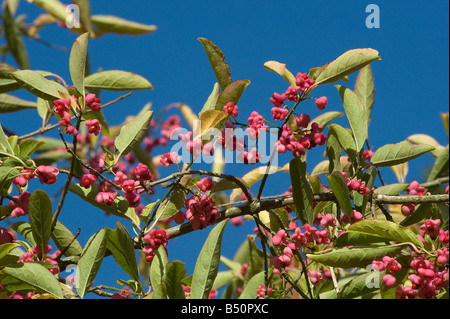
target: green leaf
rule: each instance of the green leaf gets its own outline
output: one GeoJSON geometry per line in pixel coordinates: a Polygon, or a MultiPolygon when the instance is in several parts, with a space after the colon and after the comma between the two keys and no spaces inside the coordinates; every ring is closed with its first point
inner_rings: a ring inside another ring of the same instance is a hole
{"type": "Polygon", "coordinates": [[[390,245],[376,246],[364,248],[357,247],[351,248],[344,248],[335,250],[328,253],[315,255],[313,254],[307,254],[306,256],[313,261],[318,262],[324,265],[333,267],[344,268],[365,267],[373,262],[373,260],[381,260],[382,257],[386,256],[395,257],[403,248],[404,244],[400,244],[398,245],[390,245]]]}
{"type": "Polygon", "coordinates": [[[344,113],[336,111],[330,111],[321,114],[315,118],[310,121],[307,128],[308,130],[311,129],[311,126],[314,122],[324,127],[322,130],[318,130],[320,131],[324,131],[323,130],[331,121],[344,115],[344,113]]]}
{"type": "Polygon", "coordinates": [[[95,89],[99,89],[116,91],[137,90],[154,89],[151,83],[143,77],[135,73],[118,70],[108,70],[106,71],[101,71],[90,75],[85,78],[84,82],[85,88],[95,89]]]}
{"type": "Polygon", "coordinates": [[[295,212],[303,224],[307,223],[311,225],[315,218],[313,206],[313,192],[311,187],[309,183],[306,178],[306,162],[301,159],[301,157],[296,157],[290,161],[289,166],[290,177],[293,190],[293,195],[295,207],[295,212]]]}
{"type": "MultiPolygon", "coordinates": [[[[379,284],[375,282],[368,286],[372,277],[377,278],[373,274],[369,272],[370,273],[364,273],[360,275],[342,279],[338,283],[339,292],[342,299],[353,299],[377,290],[379,289],[379,284]]],[[[338,299],[337,293],[335,289],[334,289],[327,292],[320,294],[320,299],[338,299]]]]}
{"type": "Polygon", "coordinates": [[[217,81],[214,85],[213,89],[204,105],[202,109],[199,113],[198,115],[199,117],[206,111],[215,109],[215,106],[220,95],[220,86],[218,82],[217,81]]]}
{"type": "Polygon", "coordinates": [[[135,35],[139,35],[152,33],[156,31],[158,28],[154,25],[148,25],[132,21],[127,20],[116,16],[110,15],[91,15],[91,21],[93,25],[103,32],[107,32],[120,34],[135,35]]]}
{"type": "Polygon", "coordinates": [[[31,226],[29,223],[22,221],[18,221],[11,226],[11,230],[12,229],[19,234],[25,238],[32,246],[36,246],[36,242],[33,236],[31,226]]]}
{"type": "Polygon", "coordinates": [[[103,228],[90,237],[84,248],[77,265],[77,270],[75,280],[78,294],[82,298],[85,296],[92,284],[102,263],[106,251],[107,233],[107,229],[103,228]]]}
{"type": "Polygon", "coordinates": [[[214,227],[209,234],[198,257],[193,274],[190,299],[207,299],[211,290],[218,271],[220,260],[222,239],[223,231],[229,219],[225,219],[214,227]]]}
{"type": "Polygon", "coordinates": [[[351,134],[348,130],[337,124],[331,124],[330,127],[329,131],[331,131],[335,133],[338,141],[350,159],[351,159],[352,163],[356,163],[356,158],[357,154],[356,147],[355,143],[351,134]]]}
{"type": "Polygon", "coordinates": [[[85,94],[84,83],[86,67],[87,52],[89,33],[84,33],[77,38],[73,44],[70,54],[69,64],[69,68],[72,81],[76,89],[84,96],[85,94]]]}
{"type": "Polygon", "coordinates": [[[265,272],[261,271],[250,278],[240,296],[239,295],[239,299],[256,299],[257,295],[258,287],[264,284],[265,284],[265,272]]]}
{"type": "Polygon", "coordinates": [[[33,109],[37,108],[37,106],[36,102],[28,101],[19,98],[6,94],[0,94],[0,113],[4,113],[15,112],[27,109],[33,109]]]}
{"type": "Polygon", "coordinates": [[[441,112],[440,114],[445,130],[447,134],[448,136],[449,134],[449,112],[443,113],[445,112],[441,112]]]}
{"type": "Polygon", "coordinates": [[[171,194],[169,199],[165,199],[161,204],[158,209],[156,213],[156,220],[161,220],[165,219],[170,218],[176,214],[180,210],[184,207],[185,199],[186,201],[187,192],[181,187],[175,187],[171,194]]]}
{"type": "Polygon", "coordinates": [[[134,280],[139,281],[139,271],[136,259],[133,242],[127,231],[125,227],[118,222],[117,223],[117,227],[115,230],[107,229],[107,248],[111,251],[116,262],[127,274],[131,276],[134,280]]]}
{"type": "Polygon", "coordinates": [[[92,205],[100,209],[113,215],[118,216],[124,218],[128,218],[132,220],[131,213],[132,215],[131,209],[127,200],[121,196],[117,196],[111,205],[102,204],[96,203],[95,197],[99,191],[98,185],[93,185],[88,189],[83,188],[78,184],[69,184],[69,191],[75,194],[92,205]]]}
{"type": "Polygon", "coordinates": [[[166,270],[166,266],[168,262],[166,250],[163,246],[160,246],[157,251],[151,263],[150,268],[150,281],[152,286],[153,292],[153,299],[166,299],[167,295],[164,288],[163,282],[163,278],[165,274],[166,270]]]}
{"type": "Polygon", "coordinates": [[[200,118],[200,131],[197,129],[195,130],[193,140],[202,138],[204,140],[209,140],[213,129],[220,129],[228,117],[228,115],[226,112],[217,110],[208,110],[203,112],[200,118]]]}
{"type": "Polygon", "coordinates": [[[372,110],[374,104],[375,90],[374,86],[372,70],[370,64],[369,64],[359,70],[357,78],[355,82],[354,92],[358,97],[361,103],[367,112],[368,119],[368,123],[370,123],[370,119],[372,110]]]}
{"type": "Polygon", "coordinates": [[[393,184],[386,185],[378,187],[374,191],[374,196],[381,195],[398,195],[402,192],[408,188],[409,184],[401,183],[395,183],[393,184]]]}
{"type": "Polygon", "coordinates": [[[90,1],[88,0],[74,0],[74,4],[78,6],[79,10],[79,17],[82,28],[84,31],[92,33],[93,32],[91,20],[91,14],[90,1]]]}
{"type": "Polygon", "coordinates": [[[185,264],[177,260],[167,263],[163,279],[164,284],[168,299],[185,299],[185,293],[182,285],[182,281],[186,276],[187,271],[184,266],[185,264]]]}
{"type": "Polygon", "coordinates": [[[414,144],[424,144],[432,146],[436,149],[430,151],[430,155],[431,155],[437,158],[445,149],[445,147],[441,145],[432,137],[428,135],[424,134],[412,134],[406,138],[406,140],[414,144]]]}
{"type": "Polygon", "coordinates": [[[68,257],[73,256],[77,256],[81,255],[83,249],[78,241],[69,229],[63,224],[59,221],[57,221],[51,235],[52,240],[62,253],[64,250],[64,255],[68,257]]]}
{"type": "Polygon", "coordinates": [[[146,112],[136,117],[130,122],[124,125],[121,129],[119,135],[115,139],[114,143],[117,150],[119,151],[120,155],[125,155],[134,149],[135,146],[140,144],[143,140],[149,128],[151,120],[153,116],[154,111],[146,111],[146,112]]]}
{"type": "Polygon", "coordinates": [[[429,203],[424,203],[426,204],[421,204],[416,206],[414,211],[412,215],[408,216],[401,221],[400,224],[401,225],[406,227],[407,226],[413,225],[423,220],[431,217],[433,213],[433,204],[429,203]]]}
{"type": "Polygon", "coordinates": [[[3,243],[5,244],[0,244],[0,260],[4,257],[14,248],[20,246],[18,243],[3,243]]]}
{"type": "Polygon", "coordinates": [[[391,241],[402,242],[410,242],[420,248],[423,248],[423,244],[416,234],[407,228],[399,225],[393,222],[385,220],[373,220],[365,219],[367,220],[362,220],[353,224],[348,228],[348,232],[355,232],[385,238],[391,241]]]}
{"type": "Polygon", "coordinates": [[[341,172],[336,171],[327,177],[327,179],[332,191],[336,198],[341,208],[346,216],[350,217],[352,212],[352,205],[348,188],[346,182],[345,178],[341,172]]]}
{"type": "Polygon", "coordinates": [[[0,150],[12,155],[14,154],[14,151],[10,144],[8,140],[8,138],[4,132],[2,127],[0,123],[0,150]]]}
{"type": "Polygon", "coordinates": [[[340,85],[335,85],[339,92],[345,111],[345,113],[349,123],[355,139],[356,151],[359,152],[363,146],[367,138],[368,132],[369,117],[369,113],[361,103],[358,97],[352,90],[340,85]]]}
{"type": "Polygon", "coordinates": [[[65,22],[67,17],[71,14],[70,11],[66,10],[66,6],[59,1],[57,0],[33,0],[34,5],[35,4],[48,13],[59,20],[63,22],[65,22]]]}
{"type": "Polygon", "coordinates": [[[246,88],[250,83],[250,81],[246,79],[247,80],[238,80],[234,81],[228,85],[225,89],[224,88],[219,96],[219,97],[215,106],[215,109],[219,111],[223,111],[223,107],[229,102],[231,102],[235,105],[237,105],[243,93],[246,88]]]}
{"type": "Polygon", "coordinates": [[[427,181],[428,182],[432,181],[439,177],[444,176],[448,176],[449,166],[449,145],[446,146],[446,147],[439,155],[436,159],[431,171],[428,176],[427,181]]]}
{"type": "Polygon", "coordinates": [[[356,49],[350,50],[346,52],[333,61],[324,65],[314,73],[313,78],[315,81],[314,87],[321,84],[330,83],[334,82],[341,79],[345,76],[353,73],[367,65],[373,61],[377,60],[381,60],[381,58],[376,50],[369,48],[363,48],[361,49],[356,49]]]}
{"type": "Polygon", "coordinates": [[[31,195],[29,201],[29,205],[28,212],[31,229],[34,239],[38,247],[39,247],[44,251],[48,244],[51,236],[51,229],[53,213],[51,200],[45,191],[41,190],[35,190],[31,195]]]}
{"type": "Polygon", "coordinates": [[[5,267],[2,271],[3,273],[16,279],[27,284],[32,286],[40,291],[46,292],[53,295],[58,298],[63,299],[63,294],[60,285],[58,281],[47,268],[37,263],[18,263],[18,264],[5,267]]]}
{"type": "Polygon", "coordinates": [[[207,39],[201,37],[197,39],[201,42],[206,52],[206,53],[214,72],[222,91],[229,85],[232,83],[231,74],[228,64],[224,61],[225,57],[223,53],[214,43],[207,39]]]}
{"type": "Polygon", "coordinates": [[[337,248],[349,246],[358,246],[364,245],[389,241],[387,238],[371,235],[363,233],[353,232],[345,232],[338,237],[333,243],[333,247],[337,248]]]}
{"type": "Polygon", "coordinates": [[[28,156],[28,157],[35,153],[39,148],[45,144],[45,142],[33,139],[27,139],[22,141],[19,145],[20,149],[20,151],[19,155],[22,156],[28,156]]]}
{"type": "Polygon", "coordinates": [[[48,80],[42,75],[38,72],[30,70],[19,70],[10,74],[17,82],[21,86],[33,94],[45,100],[52,100],[61,99],[62,97],[61,93],[67,95],[69,94],[65,88],[59,84],[53,81],[48,80]]]}
{"type": "Polygon", "coordinates": [[[340,158],[342,153],[342,147],[340,143],[339,144],[338,136],[335,130],[329,129],[328,135],[326,141],[326,154],[328,158],[329,167],[328,168],[328,173],[330,174],[335,171],[342,171],[340,158]]]}
{"type": "Polygon", "coordinates": [[[396,144],[387,144],[381,147],[375,151],[371,159],[372,165],[379,167],[391,166],[403,163],[413,159],[419,156],[432,150],[434,150],[434,146],[420,144],[416,145],[411,144],[407,141],[403,141],[396,144]]]}
{"type": "Polygon", "coordinates": [[[212,289],[217,290],[218,290],[224,287],[232,281],[237,276],[231,271],[219,271],[214,282],[213,287],[212,289]]]}
{"type": "Polygon", "coordinates": [[[281,63],[276,61],[268,61],[264,63],[264,68],[279,74],[281,76],[292,86],[296,87],[296,79],[294,75],[286,68],[286,64],[281,63]]]}
{"type": "Polygon", "coordinates": [[[3,18],[3,23],[4,31],[6,38],[9,50],[13,56],[15,60],[21,69],[29,69],[30,66],[28,56],[22,37],[21,32],[17,23],[14,19],[13,14],[11,8],[11,1],[7,1],[4,5],[3,18]]]}

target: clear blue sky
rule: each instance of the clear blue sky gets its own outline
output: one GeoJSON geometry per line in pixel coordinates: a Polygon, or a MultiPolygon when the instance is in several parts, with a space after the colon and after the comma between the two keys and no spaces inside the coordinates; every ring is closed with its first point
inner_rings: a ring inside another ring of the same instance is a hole
{"type": "MultiPolygon", "coordinates": [[[[118,69],[139,73],[154,85],[154,90],[135,92],[132,96],[108,109],[105,114],[111,126],[120,124],[127,115],[135,114],[149,101],[156,111],[173,102],[184,102],[196,112],[200,111],[216,80],[202,46],[196,38],[204,37],[214,42],[225,54],[233,80],[247,79],[251,81],[239,103],[240,118],[245,120],[253,109],[269,117],[271,105],[268,100],[273,92],[280,92],[286,90],[286,82],[276,74],[263,68],[263,63],[269,60],[283,62],[295,74],[331,61],[349,49],[369,47],[379,51],[383,60],[372,63],[376,92],[375,100],[368,140],[375,149],[387,143],[397,143],[416,133],[430,134],[442,145],[448,145],[448,137],[443,127],[439,112],[448,112],[449,6],[448,1],[254,1],[132,1],[91,1],[92,14],[111,14],[142,23],[158,25],[156,33],[137,37],[109,35],[90,41],[89,46],[91,68],[118,69]],[[380,29],[366,28],[366,5],[376,3],[380,10],[380,29]]],[[[81,227],[80,241],[83,245],[89,236],[103,226],[115,228],[115,217],[104,219],[102,213],[70,196],[60,218],[75,232],[81,227]]],[[[55,72],[70,81],[68,69],[68,52],[57,51],[34,41],[27,40],[26,45],[30,55],[31,68],[55,72]]],[[[186,263],[188,274],[192,273],[197,255],[210,228],[169,243],[169,260],[178,259],[186,263]]],[[[37,114],[31,110],[13,114],[0,114],[0,123],[21,135],[38,128],[37,114]]],[[[245,226],[238,228],[228,224],[225,235],[223,254],[230,259],[239,245],[255,225],[248,221],[245,226]]],[[[46,27],[39,34],[48,42],[70,48],[77,35],[56,27],[46,27]]],[[[127,274],[113,267],[114,261],[110,258],[105,260],[96,282],[115,285],[116,274],[127,280],[127,274]]],[[[317,88],[315,94],[328,96],[327,111],[344,111],[336,88],[330,85],[317,88]]],[[[280,173],[269,179],[264,195],[278,194],[288,189],[290,176],[280,173]]],[[[407,182],[422,178],[422,173],[432,162],[432,156],[425,155],[411,162],[407,182]]],[[[28,23],[41,12],[26,1],[21,1],[18,12],[27,14],[28,23]]],[[[308,164],[311,169],[322,159],[323,148],[314,150],[308,154],[308,164]]],[[[250,168],[243,165],[225,166],[225,173],[242,175],[250,168]]],[[[320,114],[313,104],[305,103],[305,110],[312,118],[320,114]]],[[[104,92],[101,97],[105,102],[115,98],[121,94],[104,92]]],[[[389,170],[383,174],[387,182],[394,182],[394,176],[389,170]]],[[[345,117],[335,122],[348,127],[345,117]]],[[[353,88],[355,74],[346,85],[353,88]]],[[[30,98],[30,94],[17,92],[17,96],[30,98]]],[[[287,155],[281,158],[283,164],[291,158],[287,155]]],[[[6,63],[15,64],[9,58],[6,63]]]]}

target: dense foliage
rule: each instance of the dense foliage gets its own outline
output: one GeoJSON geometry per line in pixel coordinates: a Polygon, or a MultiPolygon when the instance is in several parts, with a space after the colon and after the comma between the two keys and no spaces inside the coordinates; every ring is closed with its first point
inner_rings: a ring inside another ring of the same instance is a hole
{"type": "MultiPolygon", "coordinates": [[[[0,126],[0,285],[0,298],[88,298],[93,294],[110,298],[196,299],[215,298],[220,290],[223,298],[261,299],[412,298],[448,298],[448,201],[449,148],[439,145],[431,136],[416,134],[397,144],[387,144],[374,150],[369,145],[368,132],[374,100],[374,83],[370,64],[381,61],[378,51],[368,48],[348,50],[329,63],[292,73],[283,63],[268,60],[263,67],[286,79],[286,90],[266,97],[273,118],[265,118],[255,110],[248,115],[239,111],[238,104],[251,80],[233,80],[223,52],[209,39],[199,38],[217,80],[201,111],[197,114],[187,105],[180,103],[171,105],[169,116],[157,116],[149,103],[136,115],[123,114],[123,126],[109,126],[104,115],[110,105],[127,98],[134,90],[153,90],[152,84],[140,75],[118,69],[88,73],[88,44],[104,33],[139,34],[153,32],[157,28],[111,16],[91,15],[86,1],[76,1],[80,8],[81,26],[69,30],[79,34],[71,49],[68,64],[71,79],[63,79],[56,70],[42,71],[30,70],[22,34],[32,37],[47,24],[67,22],[69,13],[59,1],[35,1],[46,12],[30,26],[15,17],[15,1],[6,1],[3,13],[3,30],[7,43],[7,54],[12,54],[18,67],[0,63],[0,113],[18,112],[25,109],[36,109],[42,124],[40,129],[21,136],[9,133],[4,122],[0,126]],[[83,247],[72,232],[58,219],[68,193],[117,219],[117,228],[100,228],[83,247]],[[195,231],[203,231],[209,234],[198,257],[193,274],[188,274],[182,261],[170,259],[170,240],[195,231]],[[228,224],[238,225],[244,220],[254,220],[255,230],[237,250],[233,260],[221,256],[222,235],[228,224]],[[436,159],[426,180],[405,183],[403,177],[407,162],[427,153],[436,159]],[[116,279],[121,288],[107,287],[94,281],[104,258],[113,258],[129,277],[116,279]],[[333,84],[346,112],[327,111],[327,96],[314,96],[315,87],[333,84]],[[262,197],[263,190],[276,174],[289,174],[292,186],[284,192],[262,197]],[[59,179],[65,180],[57,205],[53,204],[47,187],[59,179]],[[249,166],[243,177],[224,174],[223,166],[239,163],[249,166]],[[308,167],[307,152],[322,152],[326,159],[314,167],[308,167]],[[102,91],[128,92],[105,104],[99,97],[102,91]],[[397,183],[386,184],[382,178],[383,170],[393,170],[399,178],[397,183]],[[11,94],[17,90],[26,90],[36,96],[36,101],[25,101],[11,94]],[[157,145],[171,146],[171,151],[158,156],[153,153],[157,145]],[[322,110],[321,116],[312,119],[306,110],[312,107],[322,110]],[[178,166],[178,172],[163,177],[164,167],[178,166]],[[345,116],[350,126],[344,127],[332,121],[345,116]],[[63,278],[60,273],[71,268],[76,269],[74,276],[63,278]],[[59,131],[59,138],[45,136],[50,131],[59,131]],[[290,160],[282,164],[280,154],[289,154],[290,160]],[[164,187],[163,195],[153,192],[158,185],[164,187]],[[352,89],[349,84],[351,75],[357,76],[352,89]],[[219,272],[221,262],[228,270],[219,272]],[[191,126],[182,128],[182,119],[191,126]]],[[[448,134],[449,115],[441,113],[448,134]]]]}

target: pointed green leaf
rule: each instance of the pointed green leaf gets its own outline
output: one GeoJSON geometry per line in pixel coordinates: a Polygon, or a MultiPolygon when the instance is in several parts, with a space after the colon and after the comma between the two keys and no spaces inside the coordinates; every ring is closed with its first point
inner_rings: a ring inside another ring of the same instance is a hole
{"type": "Polygon", "coordinates": [[[264,284],[265,284],[265,272],[261,271],[250,278],[240,296],[239,295],[239,299],[256,299],[257,295],[258,287],[264,284]]]}
{"type": "Polygon", "coordinates": [[[386,256],[395,257],[403,248],[405,244],[400,244],[396,245],[391,245],[373,246],[365,248],[344,248],[335,250],[328,253],[315,255],[313,254],[307,254],[307,257],[311,260],[327,266],[343,268],[365,267],[370,264],[371,264],[373,260],[381,260],[382,257],[386,256]]]}
{"type": "Polygon", "coordinates": [[[140,144],[143,140],[149,128],[151,120],[153,116],[154,111],[146,111],[146,112],[136,117],[130,122],[124,125],[121,129],[119,135],[115,139],[114,143],[117,150],[119,151],[120,155],[125,155],[132,151],[135,146],[140,144]]]}
{"type": "Polygon", "coordinates": [[[85,91],[84,86],[85,72],[86,68],[87,50],[88,45],[89,33],[84,33],[77,38],[73,44],[70,54],[69,64],[69,68],[72,81],[74,85],[78,92],[84,95],[85,91]]]}
{"type": "Polygon", "coordinates": [[[391,241],[402,242],[411,242],[418,247],[423,248],[423,244],[416,234],[407,228],[399,225],[393,222],[385,220],[372,220],[366,219],[353,224],[348,228],[348,232],[355,232],[385,238],[391,241]]]}
{"type": "Polygon", "coordinates": [[[357,78],[355,82],[354,92],[358,97],[362,105],[367,110],[369,119],[368,123],[370,123],[370,117],[374,103],[375,91],[372,70],[370,64],[369,64],[359,70],[357,78]]]}
{"type": "Polygon", "coordinates": [[[414,134],[407,137],[408,138],[405,139],[414,144],[424,144],[432,146],[435,148],[433,151],[430,151],[430,154],[435,157],[438,157],[445,148],[445,147],[441,145],[432,137],[426,134],[414,134]]]}
{"type": "Polygon", "coordinates": [[[121,196],[117,196],[111,205],[101,204],[97,203],[95,197],[99,191],[98,185],[93,185],[88,189],[83,188],[78,184],[70,184],[69,191],[75,194],[92,205],[100,209],[113,215],[118,216],[124,218],[131,218],[131,209],[128,202],[125,198],[121,196]]]}
{"type": "Polygon", "coordinates": [[[334,171],[331,175],[330,174],[327,178],[332,191],[336,198],[341,208],[346,216],[350,217],[352,212],[352,205],[348,188],[346,182],[345,178],[341,172],[334,171]]]}
{"type": "Polygon", "coordinates": [[[163,246],[160,246],[157,251],[151,263],[150,268],[150,281],[152,286],[153,292],[153,299],[166,299],[167,297],[163,283],[163,279],[166,271],[166,266],[168,262],[166,250],[163,246]]]}
{"type": "Polygon", "coordinates": [[[4,113],[15,112],[27,109],[35,109],[38,107],[37,106],[36,102],[28,101],[6,94],[0,94],[0,113],[4,113]]]}
{"type": "Polygon", "coordinates": [[[220,129],[228,117],[227,112],[216,110],[208,110],[201,114],[200,121],[200,131],[197,129],[195,130],[193,140],[202,138],[204,140],[209,140],[213,129],[220,129]]]}
{"type": "Polygon", "coordinates": [[[432,206],[436,204],[426,203],[425,204],[421,204],[416,206],[414,211],[412,215],[408,216],[401,221],[400,224],[401,225],[406,227],[420,222],[425,219],[429,218],[432,216],[434,207],[432,206]]]}
{"type": "Polygon", "coordinates": [[[290,161],[289,166],[290,177],[293,190],[293,195],[295,207],[295,212],[303,224],[307,223],[310,224],[314,221],[313,196],[312,188],[306,178],[306,162],[301,159],[301,157],[296,157],[290,161]]]}
{"type": "Polygon", "coordinates": [[[448,176],[449,168],[449,145],[446,146],[446,147],[439,155],[436,159],[431,171],[428,176],[427,181],[428,182],[432,181],[439,177],[444,176],[448,176]]]}
{"type": "Polygon", "coordinates": [[[85,78],[84,84],[86,88],[95,89],[99,89],[117,91],[127,91],[138,90],[153,89],[153,87],[151,83],[143,77],[135,73],[118,70],[108,70],[106,71],[101,71],[90,75],[85,78]]]}
{"type": "Polygon", "coordinates": [[[363,246],[369,244],[375,243],[379,243],[388,241],[390,240],[386,238],[368,234],[355,232],[345,232],[338,237],[333,243],[333,247],[337,248],[349,246],[363,246]]]}
{"type": "Polygon", "coordinates": [[[296,79],[294,75],[286,68],[286,64],[281,63],[276,61],[268,61],[264,63],[264,68],[267,68],[266,69],[274,72],[277,73],[285,79],[290,85],[295,87],[296,85],[296,79]]]}
{"type": "Polygon", "coordinates": [[[65,22],[67,17],[71,14],[70,10],[66,10],[66,6],[58,0],[33,0],[34,5],[35,4],[45,11],[59,20],[63,22],[65,22]]]}
{"type": "Polygon", "coordinates": [[[0,259],[1,259],[7,255],[13,248],[20,246],[18,243],[3,243],[5,244],[0,244],[0,259]]]}
{"type": "Polygon", "coordinates": [[[313,78],[315,82],[314,86],[327,83],[331,83],[336,81],[342,78],[347,75],[351,74],[362,68],[373,61],[377,60],[381,60],[381,58],[376,50],[369,48],[363,48],[361,49],[356,49],[350,50],[346,52],[333,61],[324,65],[314,73],[313,78]]]}
{"type": "Polygon", "coordinates": [[[328,132],[328,135],[326,141],[326,154],[328,158],[329,167],[328,168],[328,173],[330,174],[335,171],[342,171],[342,169],[340,163],[340,159],[342,152],[342,147],[340,143],[339,144],[338,136],[336,131],[330,128],[328,132]]]}
{"type": "Polygon", "coordinates": [[[28,212],[31,229],[34,239],[38,247],[39,247],[44,251],[48,244],[51,236],[51,229],[53,213],[51,200],[45,191],[41,190],[35,190],[31,195],[29,201],[29,207],[28,212]]]}
{"type": "Polygon", "coordinates": [[[407,141],[403,141],[396,144],[387,144],[381,147],[375,151],[371,159],[371,163],[375,166],[380,167],[391,166],[399,164],[404,163],[417,157],[430,151],[435,149],[433,146],[421,144],[415,145],[412,144],[407,141]]]}
{"type": "Polygon", "coordinates": [[[61,99],[62,95],[58,92],[68,95],[69,94],[65,88],[59,84],[53,81],[48,80],[40,73],[35,71],[29,70],[19,70],[10,74],[17,82],[20,86],[26,89],[26,90],[39,97],[46,100],[52,100],[61,99]]]}
{"type": "Polygon", "coordinates": [[[190,298],[195,299],[207,299],[211,290],[218,271],[220,261],[222,238],[223,233],[228,220],[227,218],[214,227],[209,234],[203,246],[196,263],[193,275],[190,298]]]}
{"type": "Polygon", "coordinates": [[[357,95],[351,90],[343,86],[339,85],[335,85],[339,92],[345,111],[345,113],[349,123],[355,139],[356,149],[358,153],[363,146],[367,138],[368,132],[369,117],[369,113],[361,103],[357,95]]]}
{"type": "Polygon", "coordinates": [[[246,79],[247,80],[238,80],[234,81],[228,85],[225,89],[223,89],[219,97],[215,106],[215,110],[223,111],[223,107],[229,102],[231,102],[235,105],[237,105],[243,93],[246,88],[250,83],[250,81],[246,79]]]}
{"type": "Polygon", "coordinates": [[[218,81],[223,92],[226,87],[232,83],[231,74],[228,64],[224,61],[225,57],[223,53],[214,43],[207,39],[203,38],[197,38],[202,44],[206,52],[208,58],[218,81]]]}
{"type": "Polygon", "coordinates": [[[57,221],[51,235],[52,240],[62,253],[64,250],[64,255],[68,257],[71,256],[77,256],[81,255],[82,251],[82,247],[78,241],[69,229],[63,224],[59,221],[57,221]]]}
{"type": "Polygon", "coordinates": [[[13,56],[15,60],[21,69],[29,69],[30,66],[28,56],[22,37],[21,32],[17,23],[14,19],[11,8],[10,0],[3,4],[3,26],[9,50],[13,56]]]}
{"type": "Polygon", "coordinates": [[[36,241],[35,241],[32,233],[31,226],[30,224],[24,221],[19,221],[15,223],[10,228],[25,238],[32,246],[36,246],[36,241]]]}
{"type": "Polygon", "coordinates": [[[353,163],[355,163],[357,154],[356,149],[355,143],[351,134],[348,130],[337,124],[331,124],[330,127],[329,131],[333,131],[336,135],[339,142],[341,146],[353,163]]]}
{"type": "Polygon", "coordinates": [[[30,285],[39,290],[53,295],[58,298],[62,299],[63,295],[60,284],[54,275],[46,268],[40,264],[36,263],[18,263],[18,264],[5,267],[2,271],[3,273],[29,285],[30,285]]]}
{"type": "MultiPolygon", "coordinates": [[[[370,285],[368,285],[373,279],[378,278],[369,272],[363,274],[343,279],[338,282],[338,286],[341,298],[344,299],[351,299],[359,297],[379,289],[379,283],[374,282],[370,285]]],[[[334,289],[327,292],[320,294],[320,299],[338,299],[337,293],[335,289],[334,289]]]]}
{"type": "Polygon", "coordinates": [[[8,138],[4,132],[0,122],[0,151],[2,151],[12,155],[14,154],[14,151],[10,144],[8,140],[8,138]]]}
{"type": "Polygon", "coordinates": [[[441,112],[440,114],[445,130],[447,134],[448,136],[449,134],[449,112],[443,113],[445,112],[441,112]]]}
{"type": "Polygon", "coordinates": [[[408,188],[409,184],[401,183],[395,183],[393,184],[386,185],[378,187],[374,191],[374,198],[378,195],[397,195],[399,194],[408,188]]]}
{"type": "Polygon", "coordinates": [[[148,25],[132,21],[127,20],[116,16],[110,15],[91,15],[91,21],[93,25],[103,32],[107,32],[120,34],[135,35],[139,35],[152,33],[156,31],[158,28],[154,25],[148,25]]]}
{"type": "Polygon", "coordinates": [[[321,114],[310,121],[307,128],[308,130],[311,129],[311,126],[314,122],[324,127],[322,130],[323,132],[323,130],[331,121],[344,115],[344,113],[336,111],[330,111],[321,114]]]}
{"type": "Polygon", "coordinates": [[[86,295],[94,280],[102,263],[106,250],[107,234],[107,229],[103,228],[90,237],[84,248],[77,265],[77,270],[75,280],[78,294],[82,298],[86,295]]]}
{"type": "Polygon", "coordinates": [[[186,276],[187,271],[184,266],[185,264],[177,260],[167,263],[165,273],[163,279],[164,284],[168,299],[185,299],[185,293],[182,285],[182,281],[186,276]]]}
{"type": "Polygon", "coordinates": [[[116,262],[130,277],[139,282],[139,271],[136,259],[133,242],[127,231],[125,227],[118,222],[117,223],[117,228],[114,230],[108,229],[107,234],[107,248],[111,251],[116,262]]]}
{"type": "Polygon", "coordinates": [[[214,85],[213,89],[204,105],[202,109],[198,115],[200,117],[205,111],[214,109],[218,99],[220,95],[220,86],[218,82],[217,81],[214,85]]]}
{"type": "Polygon", "coordinates": [[[90,1],[88,0],[74,0],[74,4],[78,6],[79,10],[79,17],[81,25],[83,30],[87,32],[93,32],[91,20],[91,14],[90,1]]]}

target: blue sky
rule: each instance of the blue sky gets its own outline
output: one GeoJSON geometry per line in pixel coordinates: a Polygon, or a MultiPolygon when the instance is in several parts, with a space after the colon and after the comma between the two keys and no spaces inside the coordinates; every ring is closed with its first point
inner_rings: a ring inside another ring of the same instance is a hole
{"type": "MultiPolygon", "coordinates": [[[[273,92],[283,92],[287,87],[283,78],[263,68],[264,61],[275,60],[287,64],[287,68],[295,74],[331,61],[349,49],[369,47],[378,50],[383,60],[372,62],[376,93],[369,134],[370,144],[376,149],[388,143],[397,143],[416,133],[428,134],[444,146],[448,144],[448,138],[440,118],[440,112],[448,112],[449,6],[447,1],[251,1],[164,1],[91,1],[92,14],[111,14],[142,23],[158,25],[155,33],[138,37],[109,35],[90,41],[89,46],[91,68],[118,69],[137,73],[147,78],[154,86],[154,90],[135,92],[127,99],[110,107],[105,113],[110,125],[118,125],[128,116],[136,113],[149,101],[156,111],[173,102],[181,102],[188,105],[196,112],[200,111],[216,80],[198,37],[204,37],[214,42],[224,53],[229,64],[233,80],[247,79],[251,81],[239,103],[240,117],[244,121],[253,110],[270,117],[271,105],[268,100],[273,92]],[[380,29],[366,28],[366,5],[376,3],[380,10],[380,29]]],[[[104,225],[114,228],[116,219],[105,217],[70,195],[60,218],[75,232],[82,226],[80,241],[83,245],[88,237],[104,225]]],[[[68,67],[69,52],[58,51],[28,39],[26,44],[30,57],[31,69],[53,71],[70,82],[68,67]]],[[[196,257],[207,234],[209,229],[169,243],[169,260],[178,259],[186,263],[188,274],[192,273],[196,257]]],[[[32,110],[14,114],[0,114],[0,123],[21,135],[38,128],[37,113],[32,110]]],[[[224,256],[231,258],[239,245],[254,226],[250,221],[241,227],[227,226],[224,238],[224,256]]],[[[47,27],[40,31],[41,39],[70,49],[76,35],[57,27],[47,27]]],[[[338,92],[332,85],[316,88],[315,96],[327,95],[329,103],[325,111],[344,111],[338,92]]],[[[128,275],[114,267],[113,259],[109,258],[103,265],[96,282],[115,285],[116,273],[126,279],[128,275]]],[[[279,194],[289,188],[289,175],[280,173],[269,179],[264,195],[279,194]]],[[[428,154],[410,162],[410,171],[406,181],[423,178],[422,171],[432,164],[433,158],[428,154]]],[[[27,14],[27,22],[32,21],[41,11],[25,1],[21,1],[18,12],[27,14]]],[[[308,154],[309,169],[322,160],[323,148],[314,150],[308,154]]],[[[225,166],[225,172],[242,176],[250,168],[241,164],[225,166]]],[[[320,114],[312,102],[305,104],[304,111],[314,117],[320,114]]],[[[104,92],[101,97],[104,102],[112,100],[121,94],[116,92],[104,92]]],[[[383,172],[386,182],[395,182],[394,175],[388,170],[383,172]]],[[[27,92],[17,92],[17,96],[31,98],[27,92]]],[[[345,117],[335,122],[348,127],[345,117]]],[[[353,88],[356,73],[350,79],[349,87],[353,88]]],[[[280,159],[283,164],[291,158],[287,155],[280,159]]],[[[7,63],[14,65],[14,61],[7,59],[7,63]]]]}

